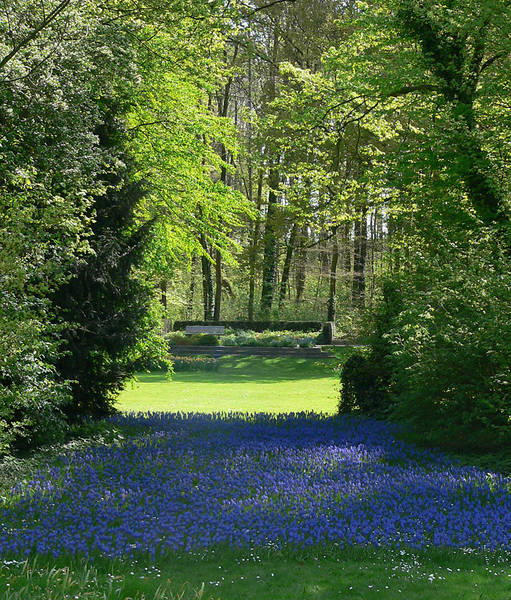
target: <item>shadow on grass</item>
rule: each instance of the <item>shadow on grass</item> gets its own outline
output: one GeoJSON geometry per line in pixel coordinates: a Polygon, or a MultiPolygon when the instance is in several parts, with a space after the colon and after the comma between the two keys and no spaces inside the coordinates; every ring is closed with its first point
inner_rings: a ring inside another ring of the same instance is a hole
{"type": "Polygon", "coordinates": [[[138,373],[137,380],[142,383],[188,382],[215,384],[236,383],[250,383],[254,384],[275,383],[281,381],[288,381],[310,379],[319,379],[337,377],[336,370],[337,362],[330,359],[324,360],[301,359],[284,357],[268,358],[256,356],[242,357],[231,357],[227,356],[219,359],[219,371],[176,372],[169,381],[165,372],[138,373]]]}

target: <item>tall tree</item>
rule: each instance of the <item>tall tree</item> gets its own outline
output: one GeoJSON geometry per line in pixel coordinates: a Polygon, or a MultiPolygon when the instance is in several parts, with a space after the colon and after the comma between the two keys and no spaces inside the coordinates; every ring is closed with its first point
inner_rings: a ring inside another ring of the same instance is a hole
{"type": "Polygon", "coordinates": [[[117,156],[116,166],[104,165],[108,170],[102,174],[104,193],[95,197],[91,210],[92,225],[90,243],[92,252],[78,261],[71,271],[71,278],[51,295],[52,306],[60,325],[64,326],[62,336],[64,352],[55,365],[62,381],[71,381],[73,402],[66,407],[66,413],[74,419],[86,415],[102,416],[111,412],[116,395],[137,368],[137,345],[148,336],[155,324],[149,317],[153,293],[150,285],[135,274],[135,270],[142,265],[148,237],[151,233],[151,222],[138,224],[136,214],[144,194],[141,183],[133,182],[132,177],[135,167],[129,157],[121,150],[124,132],[120,116],[115,108],[104,115],[104,121],[96,131],[101,146],[115,152],[117,156]]]}
{"type": "Polygon", "coordinates": [[[337,236],[337,226],[334,232],[334,237],[333,248],[331,258],[329,277],[330,281],[327,305],[327,321],[335,321],[336,313],[336,300],[337,278],[337,268],[339,260],[339,246],[337,236]]]}
{"type": "Polygon", "coordinates": [[[0,152],[0,285],[4,301],[0,307],[0,450],[11,444],[36,444],[62,434],[66,428],[62,409],[70,402],[69,383],[58,378],[54,366],[62,352],[59,341],[60,332],[52,322],[50,296],[68,277],[77,255],[83,256],[89,249],[91,202],[103,190],[99,175],[110,158],[110,150],[99,146],[95,130],[102,119],[97,97],[112,97],[132,89],[137,77],[132,65],[133,54],[127,41],[131,29],[129,25],[103,20],[93,3],[45,1],[36,2],[15,1],[4,4],[0,13],[0,136],[2,140],[0,152]]]}

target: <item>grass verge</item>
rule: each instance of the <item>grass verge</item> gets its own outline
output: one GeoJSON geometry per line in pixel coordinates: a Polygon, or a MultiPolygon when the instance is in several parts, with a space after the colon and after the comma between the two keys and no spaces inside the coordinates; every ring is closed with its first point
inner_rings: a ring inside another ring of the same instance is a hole
{"type": "Polygon", "coordinates": [[[355,548],[347,550],[326,549],[299,553],[219,550],[185,555],[174,555],[153,560],[142,558],[123,562],[102,560],[86,563],[76,560],[66,563],[61,560],[56,563],[35,559],[18,563],[6,561],[0,567],[0,589],[5,589],[2,600],[65,600],[76,598],[83,600],[300,600],[331,600],[337,598],[359,600],[403,598],[407,600],[509,600],[511,596],[511,570],[508,557],[434,550],[418,553],[402,550],[355,548]]]}

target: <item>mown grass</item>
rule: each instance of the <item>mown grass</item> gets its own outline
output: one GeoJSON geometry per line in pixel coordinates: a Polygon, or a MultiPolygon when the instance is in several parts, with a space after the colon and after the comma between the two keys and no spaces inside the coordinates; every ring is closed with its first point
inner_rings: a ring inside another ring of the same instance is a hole
{"type": "MultiPolygon", "coordinates": [[[[243,357],[224,357],[219,360],[219,370],[215,372],[177,372],[169,380],[164,372],[138,373],[136,382],[128,386],[120,395],[116,407],[124,411],[203,412],[207,413],[236,411],[247,412],[268,412],[273,413],[311,411],[333,414],[337,411],[339,388],[338,359],[320,360],[288,358],[268,358],[257,356],[243,357]]],[[[340,359],[351,352],[351,348],[342,348],[340,359]]]]}
{"type": "Polygon", "coordinates": [[[334,548],[303,553],[218,550],[205,553],[169,556],[153,560],[142,558],[123,562],[99,560],[87,563],[76,560],[66,563],[61,560],[56,563],[35,559],[20,563],[4,563],[0,568],[0,588],[5,585],[2,600],[61,600],[75,598],[82,600],[178,600],[331,600],[337,598],[356,600],[394,600],[399,597],[408,600],[509,600],[511,596],[511,571],[508,557],[477,555],[434,550],[418,553],[403,550],[353,549],[341,551],[334,548]]]}

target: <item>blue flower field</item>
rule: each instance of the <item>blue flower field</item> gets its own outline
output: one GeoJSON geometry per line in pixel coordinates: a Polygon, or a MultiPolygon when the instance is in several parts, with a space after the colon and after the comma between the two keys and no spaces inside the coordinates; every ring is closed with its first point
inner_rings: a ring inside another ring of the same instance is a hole
{"type": "Polygon", "coordinates": [[[116,416],[115,423],[142,431],[115,445],[96,446],[61,458],[59,463],[39,472],[31,481],[12,486],[12,502],[0,509],[0,557],[21,557],[33,554],[123,557],[143,552],[155,556],[174,550],[194,550],[222,544],[234,547],[305,547],[328,544],[406,547],[419,549],[431,546],[509,551],[511,547],[511,479],[458,465],[440,453],[420,450],[397,439],[387,424],[364,419],[332,417],[310,414],[273,415],[140,413],[116,416]]]}

